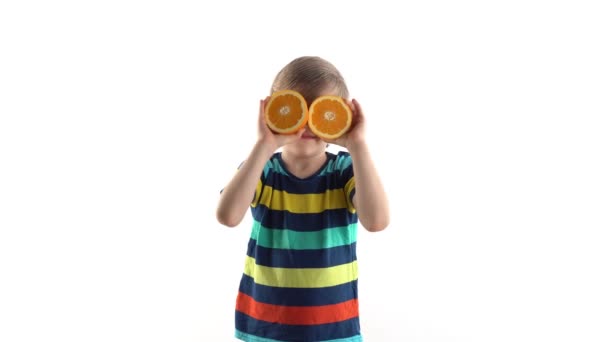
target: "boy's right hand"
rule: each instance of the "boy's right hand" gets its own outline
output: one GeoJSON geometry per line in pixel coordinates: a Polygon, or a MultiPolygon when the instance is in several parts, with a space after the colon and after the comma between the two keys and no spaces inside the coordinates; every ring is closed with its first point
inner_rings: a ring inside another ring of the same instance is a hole
{"type": "Polygon", "coordinates": [[[283,146],[294,142],[298,140],[302,135],[305,130],[304,127],[295,133],[291,134],[278,134],[273,132],[268,126],[265,119],[265,108],[268,103],[270,99],[270,95],[263,100],[260,100],[259,114],[258,127],[258,141],[271,146],[275,150],[283,146]]]}

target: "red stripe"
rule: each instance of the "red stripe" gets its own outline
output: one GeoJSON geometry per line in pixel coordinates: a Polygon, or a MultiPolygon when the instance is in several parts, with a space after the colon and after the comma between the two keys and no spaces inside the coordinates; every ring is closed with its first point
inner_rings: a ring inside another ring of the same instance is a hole
{"type": "Polygon", "coordinates": [[[276,323],[294,325],[314,325],[338,322],[356,317],[358,316],[358,302],[356,298],[345,302],[330,305],[314,306],[286,306],[267,304],[255,301],[252,297],[240,292],[239,292],[236,305],[237,310],[256,319],[276,323]]]}

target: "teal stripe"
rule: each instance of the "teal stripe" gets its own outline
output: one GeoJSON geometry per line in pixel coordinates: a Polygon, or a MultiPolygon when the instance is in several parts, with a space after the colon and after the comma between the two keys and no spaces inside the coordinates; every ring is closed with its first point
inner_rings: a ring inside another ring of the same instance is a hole
{"type": "Polygon", "coordinates": [[[274,158],[270,161],[271,165],[271,168],[273,172],[284,175],[284,176],[288,176],[287,172],[283,169],[280,163],[278,158],[274,158]]]}
{"type": "Polygon", "coordinates": [[[330,159],[332,160],[329,160],[326,166],[319,174],[319,176],[324,176],[334,171],[334,167],[335,159],[330,159]]]}
{"type": "Polygon", "coordinates": [[[263,178],[266,178],[268,176],[268,172],[269,172],[271,167],[270,167],[269,163],[266,163],[263,170],[263,178]]]}
{"type": "MultiPolygon", "coordinates": [[[[336,172],[343,172],[352,165],[352,158],[347,154],[343,153],[339,153],[335,158],[330,159],[327,164],[324,168],[319,174],[319,176],[323,176],[329,173],[336,172]]],[[[282,175],[289,176],[289,174],[285,171],[280,162],[278,157],[273,157],[265,164],[263,172],[265,178],[268,176],[268,172],[271,171],[282,175]]]]}
{"type": "Polygon", "coordinates": [[[338,172],[342,173],[345,170],[352,165],[352,160],[350,155],[341,154],[336,155],[335,159],[330,160],[327,165],[325,169],[320,173],[321,176],[325,175],[329,173],[338,172]]]}
{"type": "Polygon", "coordinates": [[[235,337],[240,340],[250,342],[281,342],[281,341],[273,339],[264,338],[252,335],[236,330],[235,333],[235,337]]]}
{"type": "Polygon", "coordinates": [[[339,171],[342,172],[352,165],[352,158],[348,155],[344,154],[340,154],[336,159],[336,164],[334,168],[339,171]]]}
{"type": "Polygon", "coordinates": [[[363,340],[361,335],[356,335],[356,336],[345,338],[337,339],[327,340],[321,341],[324,342],[362,342],[363,340]]]}
{"type": "Polygon", "coordinates": [[[357,224],[355,223],[345,226],[323,229],[318,231],[308,232],[303,232],[286,229],[273,229],[264,227],[258,221],[254,220],[251,236],[252,239],[256,240],[257,245],[268,248],[291,249],[297,250],[310,249],[318,249],[349,245],[356,242],[357,224]]]}
{"type": "MultiPolygon", "coordinates": [[[[254,342],[282,342],[278,340],[265,338],[256,336],[249,334],[236,330],[235,333],[235,337],[243,341],[254,342]]],[[[346,338],[327,340],[321,342],[362,342],[363,340],[360,334],[355,336],[346,338]]]]}

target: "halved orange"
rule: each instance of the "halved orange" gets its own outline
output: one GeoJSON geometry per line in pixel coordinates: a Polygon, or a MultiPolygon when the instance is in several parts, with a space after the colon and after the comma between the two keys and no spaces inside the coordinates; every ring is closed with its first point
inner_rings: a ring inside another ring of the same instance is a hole
{"type": "Polygon", "coordinates": [[[272,131],[282,134],[289,134],[294,133],[306,125],[308,118],[308,110],[306,101],[300,93],[292,90],[282,90],[273,93],[265,109],[265,115],[266,123],[272,131]]]}
{"type": "Polygon", "coordinates": [[[338,138],[348,131],[352,123],[352,113],[351,109],[346,102],[342,98],[337,96],[325,95],[314,100],[309,109],[309,113],[308,124],[312,132],[321,138],[330,140],[338,138]]]}

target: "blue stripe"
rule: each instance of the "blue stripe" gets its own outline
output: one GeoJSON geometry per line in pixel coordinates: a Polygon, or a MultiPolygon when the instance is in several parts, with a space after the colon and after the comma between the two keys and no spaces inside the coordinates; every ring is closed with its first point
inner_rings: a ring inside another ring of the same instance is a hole
{"type": "Polygon", "coordinates": [[[338,189],[343,188],[347,181],[353,177],[352,164],[352,160],[349,154],[345,152],[339,152],[338,155],[326,153],[328,159],[325,164],[319,172],[305,179],[301,179],[294,176],[286,169],[280,153],[275,153],[271,159],[265,165],[262,176],[262,183],[272,187],[277,190],[280,190],[295,194],[322,193],[328,190],[338,189]]]}
{"type": "Polygon", "coordinates": [[[282,341],[296,341],[305,342],[322,341],[355,337],[360,336],[360,326],[358,317],[341,322],[319,325],[288,325],[258,320],[244,314],[235,310],[235,317],[236,329],[243,333],[270,339],[282,341]]]}
{"type": "Polygon", "coordinates": [[[357,280],[340,285],[322,288],[282,288],[263,285],[255,284],[253,278],[243,274],[239,287],[239,291],[252,297],[257,301],[269,304],[291,306],[310,306],[327,305],[340,303],[357,298],[358,282],[357,280]]]}
{"type": "Polygon", "coordinates": [[[309,249],[301,250],[268,248],[257,245],[256,240],[250,239],[248,244],[247,255],[254,258],[258,265],[273,267],[292,268],[325,268],[345,264],[356,260],[356,242],[348,245],[319,249],[309,249]]]}
{"type": "Polygon", "coordinates": [[[287,176],[275,173],[276,172],[270,171],[264,184],[278,190],[285,191],[289,193],[298,194],[325,193],[328,190],[340,189],[345,187],[346,182],[350,179],[342,178],[340,175],[338,170],[329,175],[322,177],[317,177],[314,179],[309,179],[305,181],[295,181],[287,176]]]}
{"type": "Polygon", "coordinates": [[[356,213],[350,213],[347,208],[326,210],[321,213],[291,213],[287,211],[281,211],[271,210],[264,205],[258,205],[255,207],[251,208],[253,219],[261,223],[262,226],[273,229],[284,229],[284,227],[297,231],[314,231],[329,228],[347,226],[358,222],[358,217],[356,213]]]}

